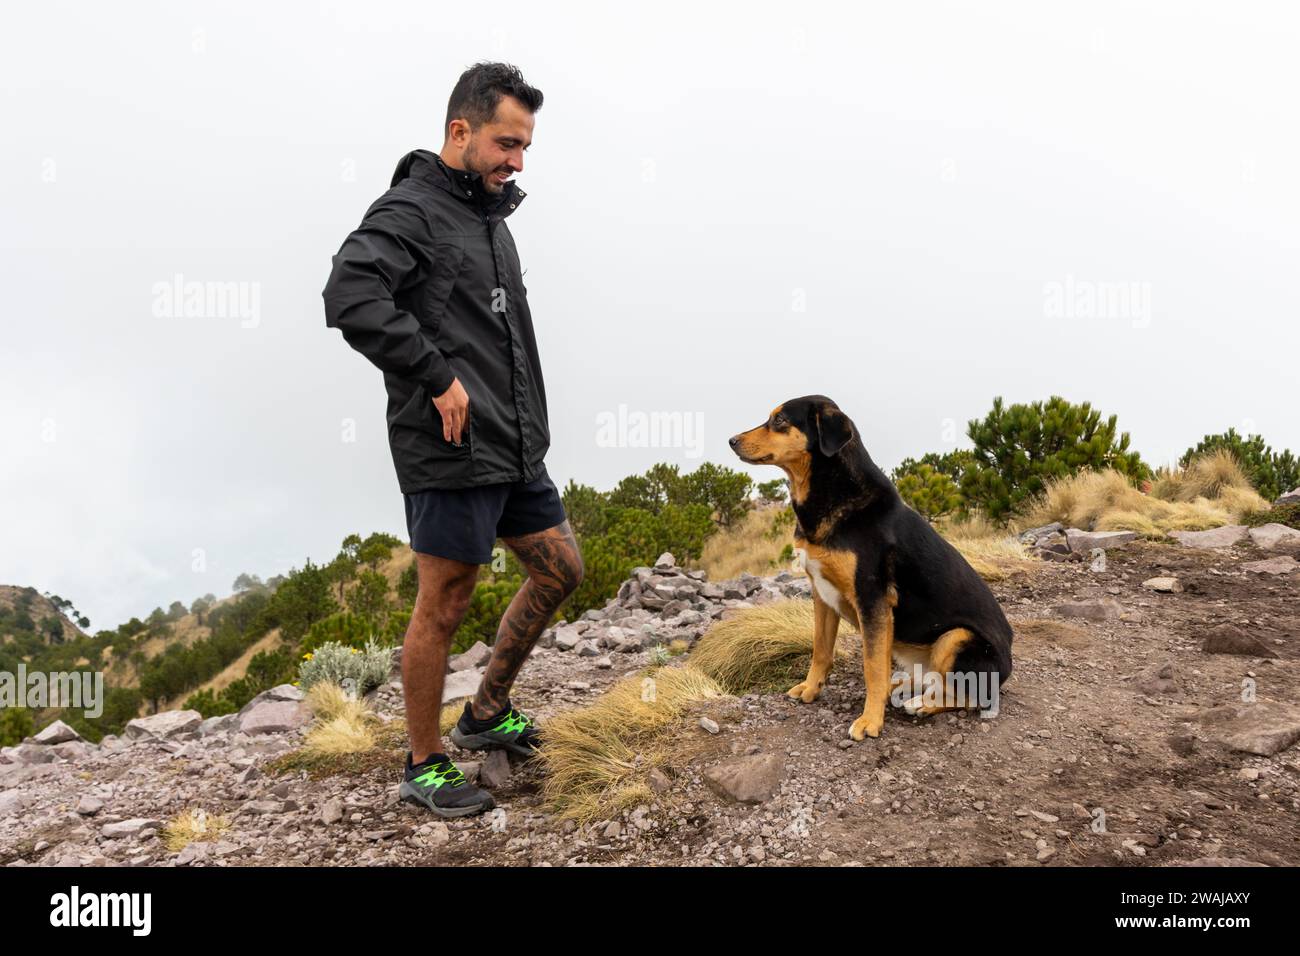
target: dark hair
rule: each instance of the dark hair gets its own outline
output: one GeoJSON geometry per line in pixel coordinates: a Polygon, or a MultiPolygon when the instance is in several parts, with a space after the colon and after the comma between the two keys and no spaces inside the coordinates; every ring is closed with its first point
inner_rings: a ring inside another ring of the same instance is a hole
{"type": "Polygon", "coordinates": [[[527,84],[518,68],[506,63],[494,62],[480,62],[469,68],[461,75],[450,96],[444,127],[444,136],[454,118],[466,119],[472,129],[492,120],[503,94],[517,98],[532,114],[542,107],[543,95],[541,91],[527,84]]]}

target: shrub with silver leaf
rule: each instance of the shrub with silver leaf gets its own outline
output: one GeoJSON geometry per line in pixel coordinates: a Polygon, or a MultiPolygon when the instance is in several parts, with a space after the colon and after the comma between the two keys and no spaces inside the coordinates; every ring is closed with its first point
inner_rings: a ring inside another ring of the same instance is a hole
{"type": "Polygon", "coordinates": [[[363,695],[386,681],[390,672],[392,652],[390,648],[370,639],[361,650],[334,642],[327,642],[305,656],[299,668],[299,685],[305,692],[317,683],[328,682],[344,687],[357,696],[363,695]]]}

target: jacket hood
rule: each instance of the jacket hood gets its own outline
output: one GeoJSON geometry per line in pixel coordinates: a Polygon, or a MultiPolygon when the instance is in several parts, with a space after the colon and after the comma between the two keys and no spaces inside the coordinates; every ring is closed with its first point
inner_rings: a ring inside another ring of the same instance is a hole
{"type": "Polygon", "coordinates": [[[416,179],[446,191],[459,199],[477,201],[503,218],[515,210],[525,194],[512,179],[501,193],[489,193],[483,185],[481,174],[475,172],[456,169],[447,165],[439,155],[428,149],[417,149],[406,154],[398,163],[390,185],[395,187],[407,179],[416,179]]]}
{"type": "Polygon", "coordinates": [[[441,175],[438,159],[435,154],[426,149],[418,149],[407,153],[399,162],[393,175],[390,186],[395,186],[407,178],[430,178],[433,173],[441,175]]]}

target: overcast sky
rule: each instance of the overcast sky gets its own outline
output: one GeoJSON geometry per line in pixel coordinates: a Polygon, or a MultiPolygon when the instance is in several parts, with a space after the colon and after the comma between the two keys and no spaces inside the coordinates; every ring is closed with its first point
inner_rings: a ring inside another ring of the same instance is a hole
{"type": "Polygon", "coordinates": [[[526,272],[550,405],[552,478],[606,487],[659,461],[737,465],[725,442],[788,397],[825,392],[854,418],[878,464],[967,444],[964,426],[1001,394],[1010,402],[1062,396],[1114,412],[1148,462],[1167,463],[1206,433],[1236,426],[1300,451],[1297,393],[1300,126],[1297,16],[1283,4],[735,3],[558,4],[223,3],[29,4],[8,11],[0,45],[5,150],[0,151],[0,265],[5,320],[0,367],[0,580],[67,596],[98,629],[210,591],[222,596],[242,570],[265,577],[332,556],[348,532],[406,531],[387,444],[381,374],[324,324],[321,294],[332,256],[410,148],[440,148],[446,99],[459,72],[477,59],[508,59],[546,94],[520,183],[529,197],[510,221],[526,272]],[[166,299],[175,277],[243,293],[228,314],[190,315],[166,299]],[[622,418],[674,412],[691,426],[667,447],[632,447],[638,434],[617,428],[622,418]]]}

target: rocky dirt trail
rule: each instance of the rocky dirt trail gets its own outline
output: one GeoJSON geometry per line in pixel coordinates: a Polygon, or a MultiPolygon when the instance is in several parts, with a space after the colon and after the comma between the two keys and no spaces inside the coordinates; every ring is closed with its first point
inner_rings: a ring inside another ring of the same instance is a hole
{"type": "MultiPolygon", "coordinates": [[[[495,756],[481,764],[451,754],[493,790],[499,813],[444,823],[397,801],[398,751],[319,780],[276,762],[299,745],[308,716],[293,687],[267,692],[239,715],[202,722],[193,714],[170,712],[134,722],[122,739],[92,746],[50,727],[43,737],[0,752],[0,862],[9,865],[749,865],[1160,865],[1213,863],[1300,864],[1300,581],[1300,535],[1256,535],[1242,529],[1187,543],[1075,540],[1063,552],[992,585],[1016,629],[1015,670],[993,719],[961,712],[920,720],[891,709],[881,738],[854,744],[846,730],[860,710],[865,687],[856,659],[838,665],[819,701],[803,705],[777,693],[723,698],[682,719],[691,757],[651,778],[657,796],[645,804],[581,826],[546,812],[540,767],[495,756]],[[218,837],[169,851],[160,834],[166,820],[195,807],[230,820],[218,837]]],[[[695,639],[728,610],[807,594],[806,580],[790,574],[709,584],[700,572],[642,568],[606,609],[547,633],[516,686],[514,702],[541,718],[591,701],[609,685],[648,666],[657,643],[695,639]]],[[[459,659],[452,696],[474,686],[482,648],[459,659]]],[[[374,694],[374,708],[387,720],[402,716],[400,684],[374,694]]]]}

